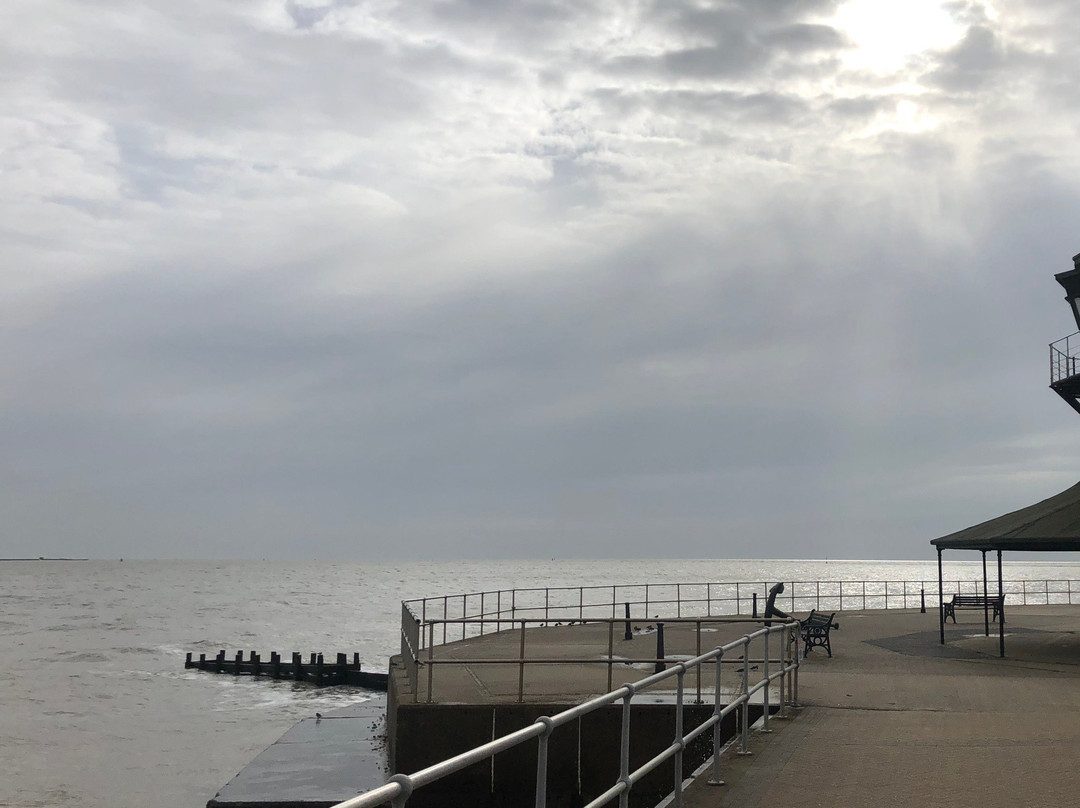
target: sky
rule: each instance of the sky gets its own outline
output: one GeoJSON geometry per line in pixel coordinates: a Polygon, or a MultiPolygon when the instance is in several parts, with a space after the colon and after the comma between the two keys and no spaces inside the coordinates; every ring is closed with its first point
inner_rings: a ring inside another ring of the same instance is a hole
{"type": "Polygon", "coordinates": [[[1050,496],[1078,481],[1079,417],[1048,388],[1048,343],[1076,329],[1055,279],[1080,249],[1080,19],[1066,0],[514,0],[185,0],[40,0],[0,5],[0,556],[333,559],[548,558],[932,558],[928,540],[1050,496]]]}

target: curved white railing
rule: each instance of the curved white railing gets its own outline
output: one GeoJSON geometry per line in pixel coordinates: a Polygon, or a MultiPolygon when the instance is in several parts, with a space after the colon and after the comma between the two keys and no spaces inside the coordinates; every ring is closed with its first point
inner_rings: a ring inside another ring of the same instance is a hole
{"type": "Polygon", "coordinates": [[[553,730],[599,709],[622,702],[622,726],[620,736],[620,773],[616,781],[605,791],[586,804],[584,808],[599,808],[616,800],[624,808],[633,787],[649,774],[670,761],[673,766],[673,804],[680,806],[684,786],[683,753],[689,743],[711,730],[713,734],[712,778],[719,780],[721,729],[723,718],[738,709],[741,741],[744,752],[747,741],[750,699],[760,692],[766,730],[770,716],[770,686],[779,679],[780,715],[796,704],[798,696],[799,636],[797,620],[761,628],[733,641],[636,682],[627,684],[551,716],[543,716],[530,725],[409,775],[396,773],[384,786],[338,804],[335,808],[369,808],[389,804],[396,808],[402,808],[416,790],[500,753],[533,740],[537,741],[535,806],[546,807],[548,780],[548,741],[553,730]],[[634,770],[630,770],[630,706],[635,695],[674,678],[676,682],[675,732],[671,744],[634,770]],[[684,717],[684,682],[686,674],[712,663],[715,669],[712,716],[686,732],[684,717]],[[721,672],[725,654],[742,648],[740,688],[737,695],[722,705],[721,672]],[[760,639],[764,647],[759,667],[760,676],[756,682],[750,683],[751,644],[760,639]],[[770,637],[776,637],[783,643],[776,659],[771,658],[770,637]]]}

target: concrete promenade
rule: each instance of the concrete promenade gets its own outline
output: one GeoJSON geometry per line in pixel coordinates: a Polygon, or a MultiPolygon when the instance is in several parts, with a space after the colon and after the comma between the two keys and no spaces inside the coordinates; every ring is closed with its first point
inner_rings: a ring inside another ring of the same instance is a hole
{"type": "Polygon", "coordinates": [[[1006,659],[998,659],[997,626],[991,623],[991,637],[983,637],[983,616],[975,611],[959,612],[959,626],[948,625],[946,647],[938,644],[937,611],[848,612],[837,616],[841,629],[833,632],[833,659],[815,650],[801,671],[799,696],[802,707],[793,720],[773,720],[771,735],[753,734],[748,758],[728,753],[721,759],[725,786],[708,786],[701,777],[685,795],[686,808],[751,808],[755,806],[873,808],[985,808],[1041,805],[1080,806],[1080,606],[1028,606],[1008,609],[1006,659]]]}

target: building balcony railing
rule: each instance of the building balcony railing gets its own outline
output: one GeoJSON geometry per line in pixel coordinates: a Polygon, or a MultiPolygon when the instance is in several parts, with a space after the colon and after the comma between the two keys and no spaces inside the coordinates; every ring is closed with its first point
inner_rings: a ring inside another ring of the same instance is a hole
{"type": "Polygon", "coordinates": [[[1080,331],[1050,343],[1050,364],[1051,386],[1054,386],[1074,377],[1080,376],[1080,331]]]}

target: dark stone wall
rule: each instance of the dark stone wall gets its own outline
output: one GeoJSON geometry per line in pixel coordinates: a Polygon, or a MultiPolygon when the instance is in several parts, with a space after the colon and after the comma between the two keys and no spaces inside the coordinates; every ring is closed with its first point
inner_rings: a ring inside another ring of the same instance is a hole
{"type": "MultiPolygon", "coordinates": [[[[542,715],[553,715],[574,705],[565,704],[456,705],[392,704],[393,717],[388,715],[388,727],[393,733],[393,770],[411,773],[526,726],[542,715]]],[[[554,731],[549,746],[548,804],[554,808],[574,808],[588,802],[613,785],[618,779],[622,708],[619,704],[597,711],[554,731]]],[[[537,742],[531,741],[416,791],[409,802],[410,808],[447,808],[464,804],[502,808],[532,805],[535,787],[537,742]]],[[[631,706],[631,771],[670,745],[674,740],[675,705],[642,703],[631,706]]],[[[633,788],[631,806],[652,806],[673,789],[675,775],[672,762],[662,766],[633,788]]],[[[684,778],[711,755],[712,733],[708,731],[684,752],[684,778]]],[[[711,705],[687,705],[685,712],[684,734],[713,714],[711,705]]],[[[735,735],[735,715],[729,715],[723,724],[722,735],[724,741],[735,735]]],[[[751,707],[751,722],[760,717],[761,707],[751,707]]]]}

